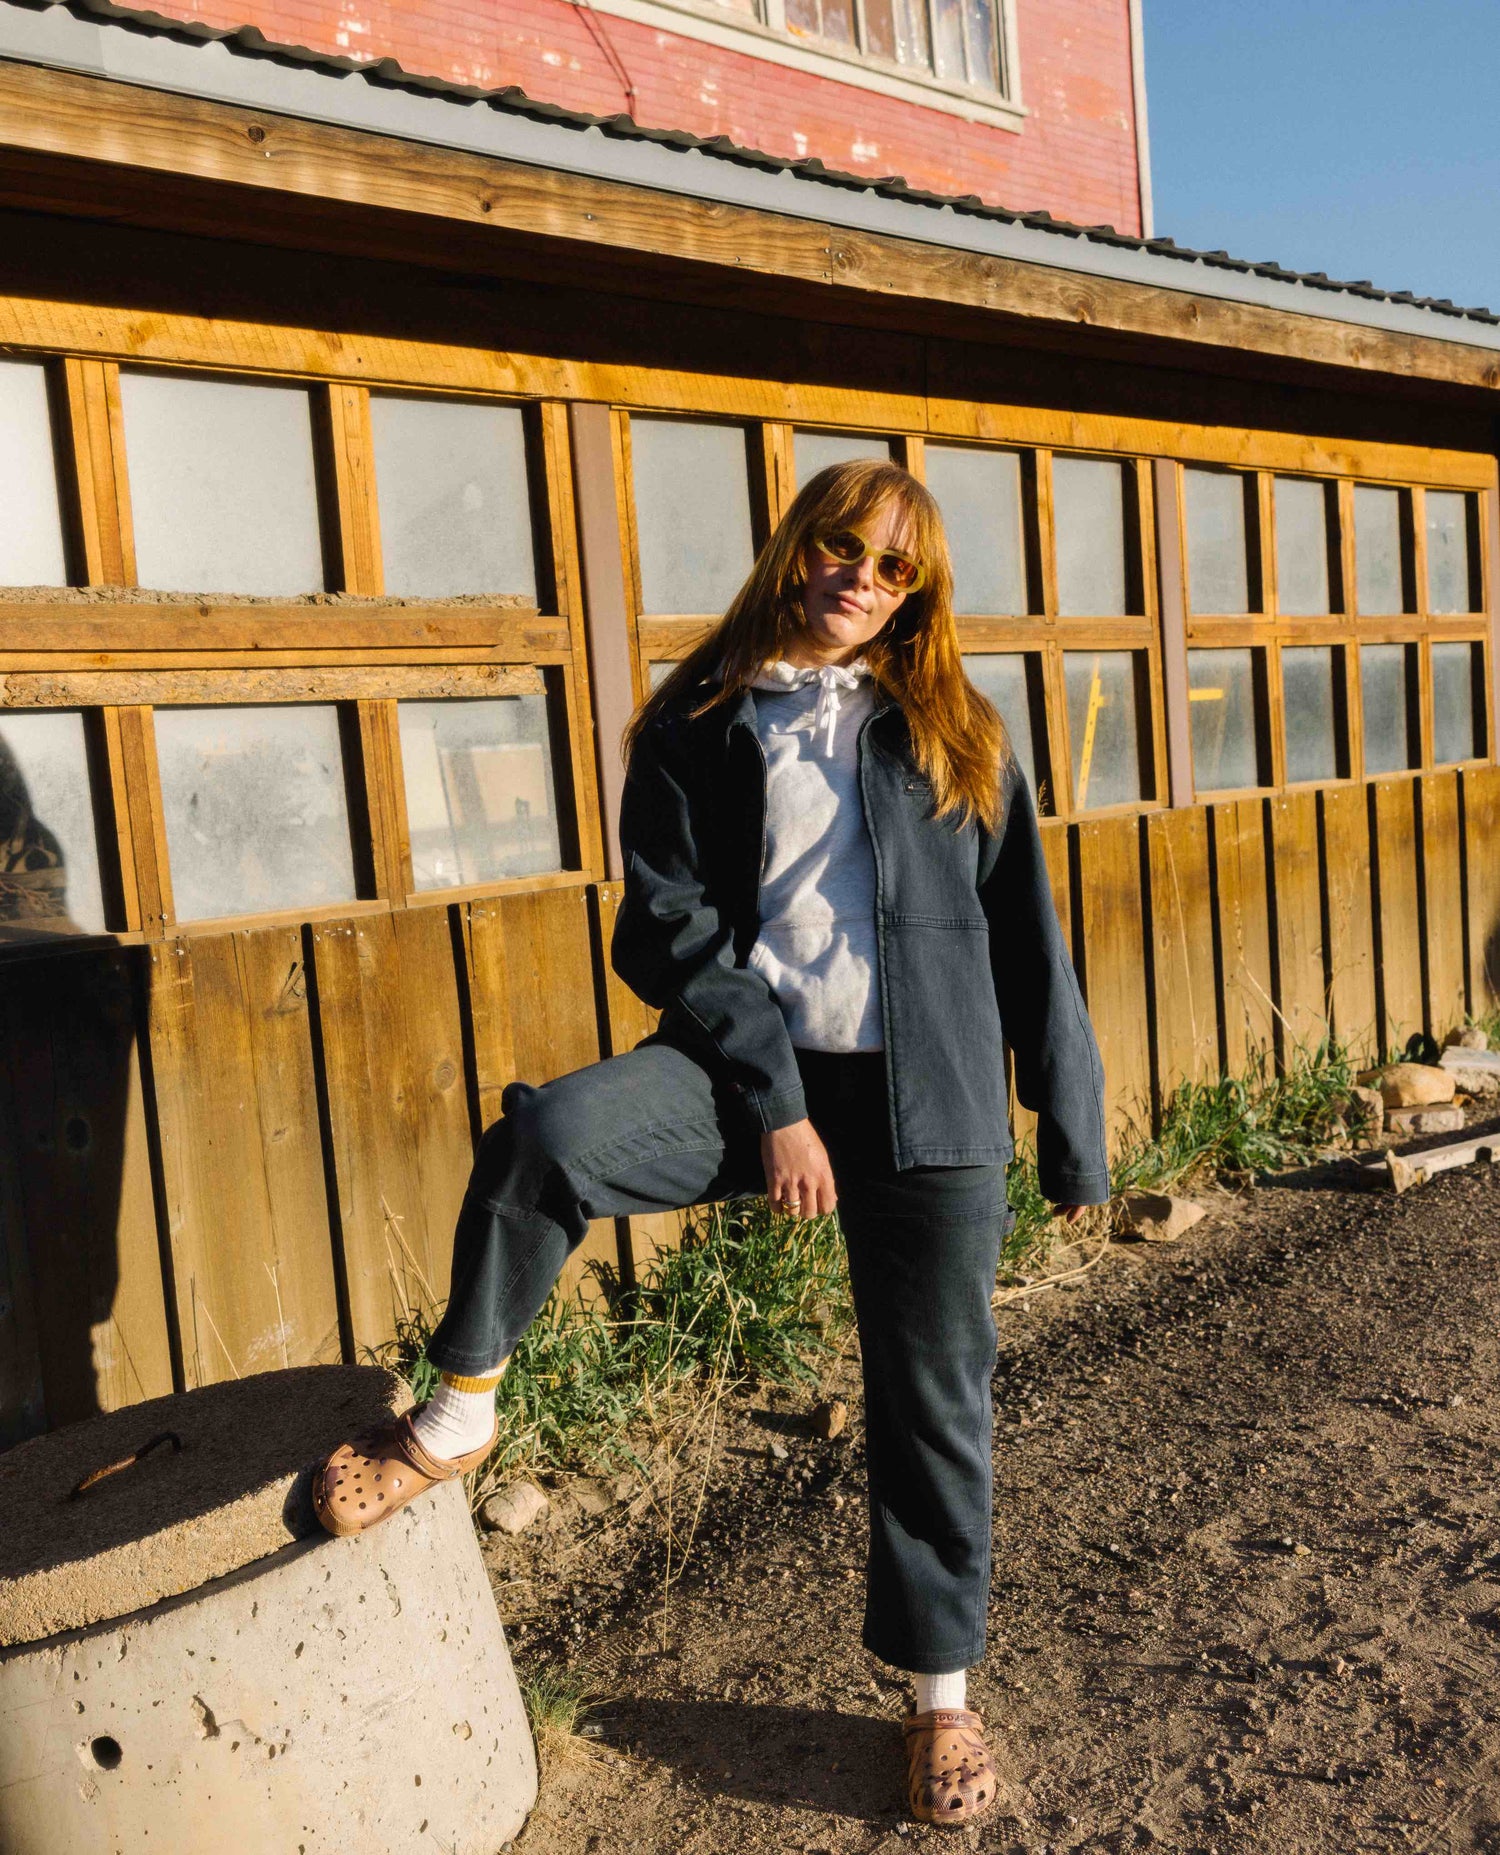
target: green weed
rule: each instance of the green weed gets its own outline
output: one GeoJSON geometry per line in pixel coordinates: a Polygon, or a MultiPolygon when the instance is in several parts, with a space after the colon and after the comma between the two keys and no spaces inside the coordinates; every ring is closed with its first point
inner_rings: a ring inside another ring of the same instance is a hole
{"type": "Polygon", "coordinates": [[[1159,1133],[1129,1143],[1116,1160],[1113,1182],[1115,1190],[1166,1189],[1198,1171],[1260,1172],[1280,1170],[1307,1162],[1341,1133],[1340,1102],[1355,1081],[1356,1066],[1339,1046],[1327,1041],[1310,1053],[1299,1054],[1278,1074],[1266,1052],[1258,1053],[1245,1076],[1179,1085],[1164,1106],[1159,1133]]]}

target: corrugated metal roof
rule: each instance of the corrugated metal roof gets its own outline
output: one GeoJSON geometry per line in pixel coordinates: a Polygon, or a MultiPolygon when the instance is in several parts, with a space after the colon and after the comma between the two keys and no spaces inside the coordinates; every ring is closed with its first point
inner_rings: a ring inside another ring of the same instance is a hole
{"type": "MultiPolygon", "coordinates": [[[[1372,304],[1387,304],[1485,327],[1500,328],[1500,316],[1486,308],[1457,306],[1450,300],[1379,288],[1368,280],[1340,281],[1319,272],[1296,272],[1275,262],[1238,259],[1223,250],[1202,251],[1178,245],[1170,238],[1141,239],[1106,226],[1079,226],[1042,211],[1014,210],[991,205],[974,195],[950,196],[912,187],[900,176],[873,178],[829,168],[818,157],[790,160],[736,144],[726,136],[705,138],[686,131],[645,128],[626,115],[599,117],[535,99],[516,86],[487,89],[408,71],[393,58],[355,59],[270,40],[253,24],[227,29],[169,18],[146,9],[115,4],[115,0],[0,0],[6,11],[20,3],[29,12],[61,9],[73,16],[105,20],[130,32],[152,34],[182,42],[214,43],[242,56],[347,76],[357,74],[371,85],[493,110],[538,122],[700,156],[870,198],[944,210],[978,221],[1027,229],[1085,246],[1145,254],[1208,270],[1289,285],[1372,304]]],[[[1177,287],[1191,291],[1203,286],[1185,275],[1177,287]]],[[[1069,268],[1070,258],[1059,250],[1055,262],[1069,268]]],[[[952,242],[935,228],[934,242],[952,242]]],[[[1339,307],[1330,302],[1325,313],[1339,316],[1339,307]]]]}

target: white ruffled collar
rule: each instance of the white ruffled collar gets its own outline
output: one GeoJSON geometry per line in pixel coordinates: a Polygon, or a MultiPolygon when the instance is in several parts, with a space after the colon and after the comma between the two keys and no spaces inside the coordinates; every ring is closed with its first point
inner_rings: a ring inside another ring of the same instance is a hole
{"type": "Polygon", "coordinates": [[[751,687],[778,693],[790,693],[817,684],[818,694],[814,717],[814,737],[825,730],[824,757],[833,757],[837,720],[841,705],[841,693],[853,690],[872,673],[865,659],[857,659],[849,665],[795,666],[782,658],[765,664],[752,680],[751,687]]]}

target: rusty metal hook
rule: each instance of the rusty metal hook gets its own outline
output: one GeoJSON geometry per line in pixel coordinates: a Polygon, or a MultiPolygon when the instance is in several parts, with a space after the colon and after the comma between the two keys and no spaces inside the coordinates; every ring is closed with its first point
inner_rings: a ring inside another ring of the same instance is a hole
{"type": "Polygon", "coordinates": [[[182,1442],[177,1433],[168,1431],[156,1435],[131,1454],[113,1463],[98,1469],[83,1477],[70,1492],[69,1499],[76,1499],[107,1478],[136,1464],[163,1444],[170,1442],[175,1452],[181,1452],[182,1442]]]}

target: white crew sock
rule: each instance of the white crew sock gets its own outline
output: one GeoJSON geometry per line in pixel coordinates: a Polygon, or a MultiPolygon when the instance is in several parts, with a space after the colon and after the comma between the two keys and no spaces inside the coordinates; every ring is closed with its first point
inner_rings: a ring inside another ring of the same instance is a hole
{"type": "Polygon", "coordinates": [[[504,1361],[489,1374],[470,1376],[443,1373],[432,1399],[418,1410],[411,1421],[420,1445],[437,1459],[450,1461],[484,1446],[495,1426],[495,1390],[503,1373],[504,1361]]]}
{"type": "Polygon", "coordinates": [[[964,1709],[966,1704],[966,1670],[933,1675],[914,1674],[915,1714],[921,1714],[935,1710],[953,1710],[964,1709]]]}

